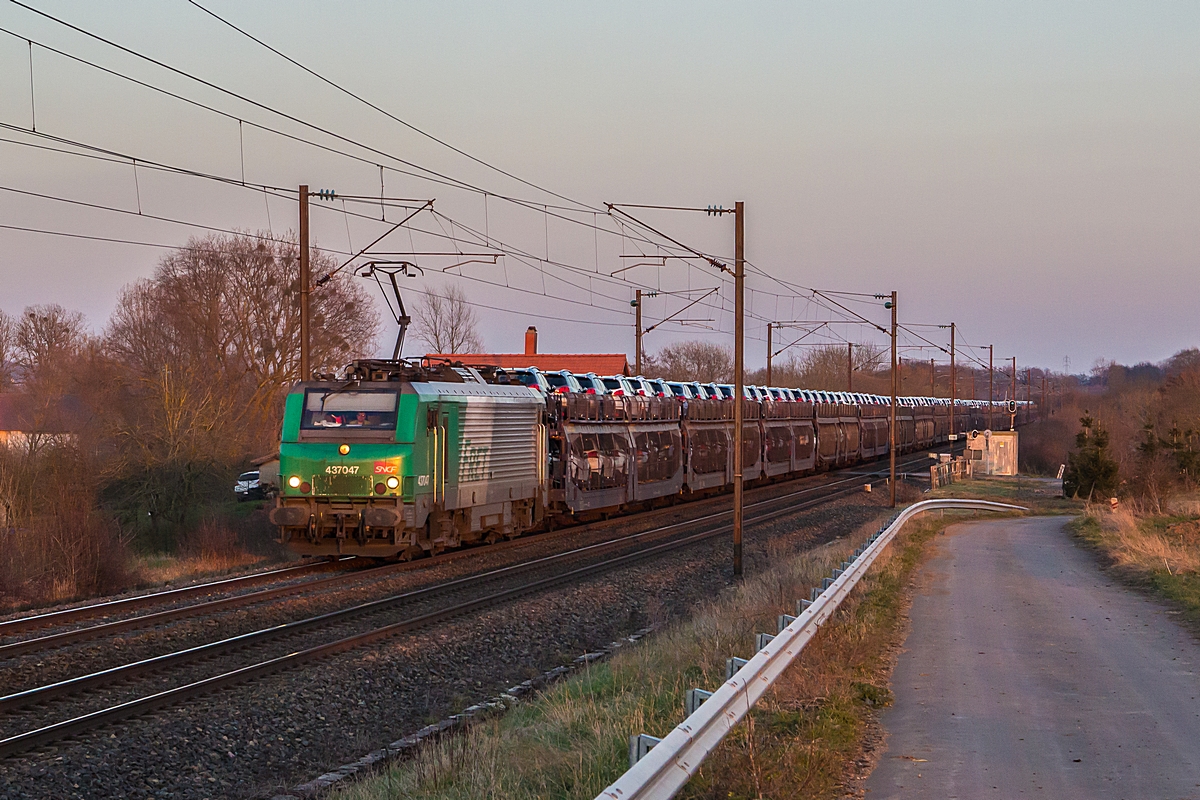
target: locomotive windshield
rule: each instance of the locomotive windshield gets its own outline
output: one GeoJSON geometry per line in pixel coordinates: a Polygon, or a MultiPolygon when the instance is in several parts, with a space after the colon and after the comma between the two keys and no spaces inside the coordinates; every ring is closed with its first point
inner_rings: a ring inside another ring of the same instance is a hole
{"type": "Polygon", "coordinates": [[[397,392],[392,390],[340,391],[336,389],[310,389],[306,391],[304,410],[301,427],[310,430],[330,428],[349,428],[373,430],[395,430],[397,421],[397,392]]]}

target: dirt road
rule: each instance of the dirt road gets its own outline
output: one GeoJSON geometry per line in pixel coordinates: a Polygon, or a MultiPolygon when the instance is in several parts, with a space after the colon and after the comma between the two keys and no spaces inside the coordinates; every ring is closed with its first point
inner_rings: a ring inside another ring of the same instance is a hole
{"type": "Polygon", "coordinates": [[[892,681],[896,704],[883,715],[888,745],[866,786],[868,799],[911,797],[964,798],[1200,798],[1200,645],[1162,608],[1101,575],[1092,557],[1071,543],[1063,518],[1026,518],[955,525],[933,543],[936,550],[923,569],[911,614],[912,628],[892,681]]]}

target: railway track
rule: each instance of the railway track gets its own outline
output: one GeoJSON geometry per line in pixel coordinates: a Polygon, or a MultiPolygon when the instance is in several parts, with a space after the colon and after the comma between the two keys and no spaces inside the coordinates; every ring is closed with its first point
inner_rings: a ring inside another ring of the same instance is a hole
{"type": "MultiPolygon", "coordinates": [[[[258,654],[258,661],[192,679],[168,689],[152,692],[0,739],[0,757],[5,757],[263,676],[441,622],[446,619],[589,578],[727,533],[730,511],[724,510],[663,526],[358,605],[85,675],[0,698],[0,712],[9,715],[34,707],[39,712],[53,711],[58,700],[113,691],[162,672],[177,671],[239,651],[260,650],[270,643],[289,645],[281,655],[258,654]],[[400,619],[369,621],[399,608],[404,610],[400,619]],[[323,642],[302,641],[309,633],[324,631],[323,642]],[[347,630],[366,621],[366,630],[347,630]]],[[[864,481],[877,482],[881,473],[861,473],[747,504],[747,524],[761,524],[859,490],[864,481]]],[[[428,564],[432,559],[407,565],[389,565],[381,569],[428,564]]],[[[907,461],[908,466],[926,461],[924,457],[907,461]]]]}
{"type": "MultiPolygon", "coordinates": [[[[361,581],[368,581],[408,571],[422,570],[482,553],[493,554],[509,549],[537,545],[569,535],[580,535],[592,529],[611,525],[612,521],[573,526],[478,548],[462,549],[415,561],[349,570],[324,578],[287,584],[101,623],[94,625],[0,643],[0,661],[111,635],[150,628],[167,622],[229,611],[293,595],[331,590],[361,581]]],[[[73,623],[78,620],[110,615],[178,601],[192,597],[233,590],[265,582],[284,580],[314,572],[327,571],[351,559],[305,565],[112,601],[0,623],[0,639],[31,630],[73,623]]],[[[635,522],[681,509],[679,505],[623,516],[622,521],[635,522]]],[[[693,518],[686,523],[703,522],[730,511],[722,511],[693,518]]],[[[810,491],[802,489],[763,502],[775,502],[810,491]]],[[[837,474],[863,468],[859,465],[832,473],[837,474]]],[[[701,502],[720,503],[720,497],[701,502]]],[[[912,459],[912,464],[924,459],[912,459]]]]}
{"type": "MultiPolygon", "coordinates": [[[[541,544],[549,540],[582,533],[591,528],[613,524],[607,521],[557,529],[553,531],[477,548],[457,550],[414,561],[381,565],[305,582],[285,585],[113,621],[0,644],[0,661],[109,635],[147,628],[167,622],[236,609],[291,595],[327,590],[408,571],[421,570],[483,553],[494,554],[509,549],[541,544]]],[[[200,586],[187,588],[187,594],[173,595],[175,590],[41,615],[37,618],[19,619],[0,624],[0,635],[17,633],[34,628],[50,627],[54,623],[47,618],[55,617],[61,625],[76,620],[75,611],[92,613],[80,615],[84,618],[104,615],[103,609],[128,610],[168,602],[203,593],[200,586]],[[135,606],[122,605],[128,601],[140,601],[135,606]]],[[[678,510],[677,506],[622,517],[622,521],[634,521],[647,516],[678,510]]],[[[268,576],[289,571],[279,570],[250,576],[261,582],[268,576]]],[[[202,585],[216,591],[227,582],[202,585]]],[[[324,565],[308,565],[295,570],[319,567],[324,565]]]]}
{"type": "Polygon", "coordinates": [[[327,561],[273,569],[247,575],[81,606],[72,608],[0,621],[0,638],[42,628],[53,627],[169,603],[194,597],[233,591],[263,583],[287,580],[346,566],[355,557],[345,557],[333,562],[327,561]]]}

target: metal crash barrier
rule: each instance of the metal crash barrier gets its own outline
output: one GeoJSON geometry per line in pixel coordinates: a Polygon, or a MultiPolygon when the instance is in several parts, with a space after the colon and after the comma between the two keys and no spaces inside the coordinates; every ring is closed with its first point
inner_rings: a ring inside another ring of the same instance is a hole
{"type": "Polygon", "coordinates": [[[855,552],[855,557],[823,581],[821,589],[813,589],[813,598],[797,602],[797,616],[780,615],[777,635],[759,634],[760,649],[750,660],[730,659],[727,667],[728,681],[710,695],[706,692],[689,693],[689,716],[661,740],[642,734],[631,737],[631,768],[597,796],[595,800],[664,800],[673,796],[698,770],[704,759],[748,712],[772,684],[786,670],[820,628],[827,621],[906,522],[922,512],[931,510],[1028,511],[1025,507],[987,501],[959,499],[926,500],[905,508],[855,552]]]}

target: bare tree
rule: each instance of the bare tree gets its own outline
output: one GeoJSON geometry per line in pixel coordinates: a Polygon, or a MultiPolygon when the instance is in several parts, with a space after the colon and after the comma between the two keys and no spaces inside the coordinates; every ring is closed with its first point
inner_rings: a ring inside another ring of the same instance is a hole
{"type": "Polygon", "coordinates": [[[1167,375],[1172,376],[1180,375],[1186,372],[1200,372],[1200,349],[1194,348],[1187,348],[1176,353],[1163,364],[1163,368],[1167,375]]]}
{"type": "Polygon", "coordinates": [[[16,363],[22,370],[23,380],[27,381],[61,371],[64,362],[79,352],[88,339],[83,315],[76,311],[69,311],[56,303],[27,307],[15,324],[14,337],[14,354],[16,363]]]}
{"type": "Polygon", "coordinates": [[[647,361],[646,373],[654,377],[660,377],[670,380],[678,380],[708,382],[728,382],[732,375],[732,356],[729,349],[720,345],[699,340],[690,340],[666,346],[647,361]]]}
{"type": "Polygon", "coordinates": [[[12,317],[0,310],[0,391],[5,391],[11,389],[15,381],[15,364],[14,360],[15,352],[16,322],[12,317]]]}
{"type": "MultiPolygon", "coordinates": [[[[772,381],[775,385],[799,388],[838,391],[847,389],[847,348],[843,345],[830,344],[805,349],[800,353],[799,348],[787,350],[773,361],[772,381]]],[[[879,375],[888,352],[881,347],[869,344],[855,344],[852,351],[854,378],[853,388],[857,391],[886,391],[888,377],[879,375]]],[[[746,377],[748,382],[765,382],[765,370],[759,370],[746,377]]]]}
{"type": "MultiPolygon", "coordinates": [[[[272,242],[251,235],[206,236],[163,258],[153,277],[125,287],[105,335],[105,354],[120,367],[119,398],[111,404],[105,421],[114,452],[106,474],[109,491],[125,509],[152,521],[162,544],[190,520],[197,504],[224,488],[229,474],[240,468],[248,458],[265,453],[278,442],[283,397],[299,375],[298,249],[294,241],[272,242]]],[[[344,272],[312,290],[311,362],[318,371],[331,372],[355,358],[374,352],[379,318],[362,284],[344,272]]],[[[313,255],[313,274],[326,273],[336,265],[318,250],[313,255]]]]}
{"type": "Polygon", "coordinates": [[[483,343],[478,331],[478,323],[475,313],[462,289],[455,285],[450,285],[441,293],[430,290],[423,293],[413,310],[415,336],[425,343],[431,353],[477,353],[483,351],[483,343]]]}
{"type": "MultiPolygon", "coordinates": [[[[129,368],[145,390],[158,392],[164,367],[173,370],[173,380],[200,380],[237,400],[237,429],[268,430],[261,444],[275,436],[280,397],[299,374],[298,250],[294,242],[266,242],[250,235],[215,235],[189,241],[189,246],[164,258],[152,279],[140,281],[124,289],[105,334],[108,352],[129,368]]],[[[363,287],[345,272],[312,291],[311,361],[318,370],[329,372],[374,350],[379,318],[363,287]]],[[[315,275],[333,268],[332,259],[318,250],[312,259],[315,275]]]]}

